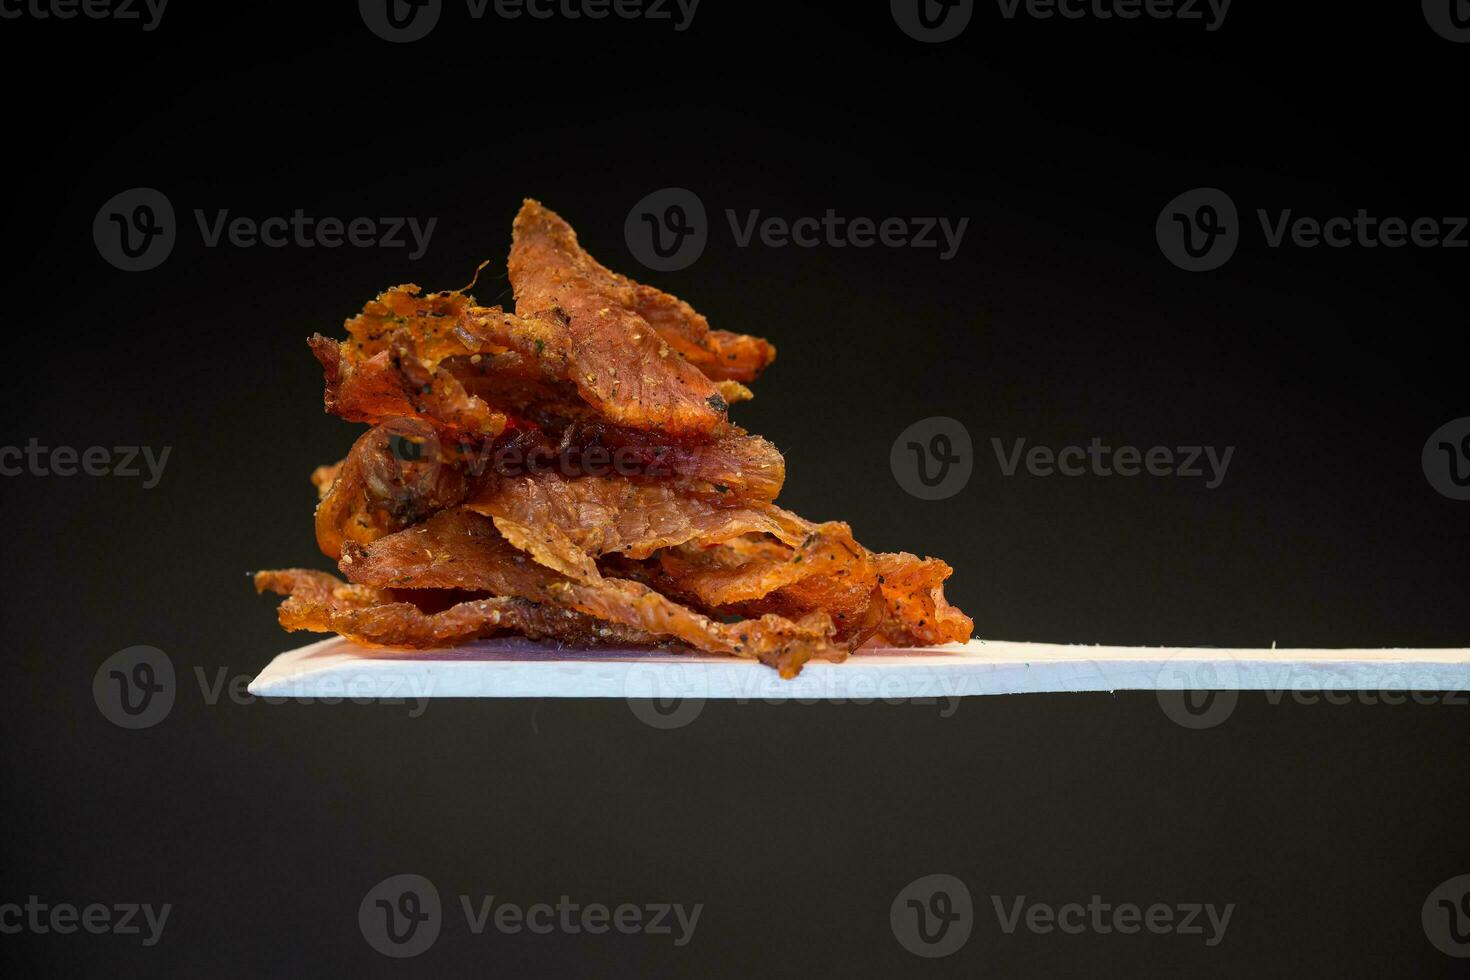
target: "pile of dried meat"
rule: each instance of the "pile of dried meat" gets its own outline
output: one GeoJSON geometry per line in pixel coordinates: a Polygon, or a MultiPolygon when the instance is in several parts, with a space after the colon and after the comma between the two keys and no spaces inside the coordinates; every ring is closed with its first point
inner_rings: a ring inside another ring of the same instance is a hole
{"type": "Polygon", "coordinates": [[[509,269],[516,312],[481,306],[465,291],[425,294],[415,285],[392,287],[346,323],[345,340],[313,336],[309,345],[325,369],[327,411],[371,426],[340,463],[317,469],[316,542],[347,580],[305,568],[259,572],[255,585],[286,596],[278,616],[286,629],[334,632],[366,644],[432,649],[508,632],[581,644],[656,644],[758,659],[791,678],[812,657],[839,660],[870,638],[905,646],[968,640],[973,623],[942,596],[951,568],[941,560],[868,552],[841,522],[812,523],[774,504],[784,478],[784,460],[772,444],[730,423],[728,413],[776,354],[764,339],[714,329],[685,302],[604,268],[581,248],[570,225],[535,201],[526,201],[514,223],[509,269]]]}

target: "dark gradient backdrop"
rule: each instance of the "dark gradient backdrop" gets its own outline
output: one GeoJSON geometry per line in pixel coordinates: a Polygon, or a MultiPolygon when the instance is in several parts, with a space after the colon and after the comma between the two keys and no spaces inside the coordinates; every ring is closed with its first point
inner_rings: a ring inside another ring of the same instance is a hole
{"type": "Polygon", "coordinates": [[[991,639],[1231,646],[1470,646],[1470,505],[1435,492],[1419,459],[1431,431],[1468,414],[1465,248],[1268,248],[1254,212],[1418,218],[1467,214],[1464,89],[1470,46],[1438,37],[1417,5],[1235,4],[1217,31],[1197,21],[1006,18],[985,2],[956,41],[924,45],[900,32],[886,4],[701,3],[688,31],[642,20],[473,20],[454,2],[427,39],[392,45],[368,32],[355,5],[173,3],[155,31],[112,20],[0,19],[11,191],[2,198],[7,282],[3,445],[173,447],[163,479],[4,477],[3,902],[172,904],[163,936],[0,934],[0,951],[34,975],[152,976],[653,974],[1450,976],[1465,965],[1431,946],[1419,910],[1436,884],[1469,871],[1466,703],[1322,705],[1245,694],[1227,723],[1197,732],[1175,725],[1150,693],[970,699],[946,718],[935,705],[715,704],[676,732],[648,728],[621,702],[434,702],[417,718],[401,706],[211,704],[198,679],[249,677],[300,638],[282,634],[247,570],[322,561],[312,545],[310,468],[341,456],[358,429],[322,414],[320,372],[304,345],[390,283],[456,288],[487,258],[477,296],[509,301],[503,266],[513,212],[530,195],[565,214],[597,257],[689,299],[718,325],[772,337],[781,356],[734,417],[788,453],[787,505],[814,518],[843,517],[871,547],[939,554],[957,568],[949,592],[991,639]],[[969,218],[958,256],[942,262],[934,250],[736,247],[724,209],[771,214],[969,218]],[[656,935],[471,935],[457,895],[517,902],[704,903],[689,945],[656,935]],[[990,438],[1033,443],[1237,447],[1221,487],[1195,479],[1002,476],[990,438]],[[1097,895],[1113,903],[1236,903],[1227,937],[1002,933],[989,896],[1060,904],[1097,895]],[[428,249],[203,247],[193,209],[262,219],[274,215],[438,218],[428,249]],[[359,934],[357,906],[372,884],[401,871],[431,878],[447,905],[443,934],[416,960],[380,957],[359,934]],[[629,252],[622,225],[634,202],[668,185],[696,191],[714,222],[703,258],[677,273],[646,273],[629,252]],[[936,872],[962,878],[976,900],[974,935],[955,956],[919,960],[894,939],[888,906],[909,881],[936,872]],[[1201,185],[1228,192],[1244,226],[1238,252],[1215,272],[1181,272],[1160,253],[1154,221],[1171,197],[1201,185]],[[99,257],[91,222],[109,196],[140,185],[160,189],[178,211],[178,245],[158,269],[126,274],[99,257]],[[974,478],[949,500],[917,501],[889,473],[889,446],[910,423],[941,414],[963,421],[976,445],[974,478]],[[111,653],[140,643],[166,650],[178,673],[176,705],[160,725],[126,732],[98,712],[92,674],[111,653]]]}

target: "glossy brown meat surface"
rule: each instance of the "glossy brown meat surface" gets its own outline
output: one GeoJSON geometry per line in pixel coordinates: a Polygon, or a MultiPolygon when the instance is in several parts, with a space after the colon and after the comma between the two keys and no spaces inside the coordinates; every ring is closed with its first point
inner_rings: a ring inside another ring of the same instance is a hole
{"type": "Polygon", "coordinates": [[[571,610],[533,603],[516,597],[483,597],[452,602],[442,609],[424,609],[422,603],[395,599],[391,592],[349,585],[326,573],[302,568],[258,573],[255,578],[256,589],[288,596],[278,609],[278,618],[285,629],[336,633],[364,645],[432,649],[499,635],[512,634],[579,645],[600,644],[653,644],[658,638],[645,632],[598,620],[571,610]]]}
{"type": "Polygon", "coordinates": [[[377,589],[451,589],[487,592],[578,612],[614,624],[683,643],[697,650],[756,658],[794,676],[802,664],[815,655],[840,659],[848,651],[831,643],[832,626],[826,614],[816,610],[795,621],[773,614],[727,624],[680,604],[641,583],[598,575],[591,581],[576,581],[532,559],[501,534],[492,520],[468,510],[444,510],[421,525],[391,534],[365,546],[348,542],[339,566],[351,583],[377,589]]]}
{"type": "Polygon", "coordinates": [[[559,216],[533,201],[527,201],[515,219],[508,268],[519,314],[556,310],[566,313],[574,339],[573,378],[584,398],[607,420],[634,428],[657,429],[679,436],[699,436],[725,421],[728,405],[713,381],[680,353],[637,312],[635,284],[600,265],[579,246],[575,232],[559,216]]]}
{"type": "Polygon", "coordinates": [[[866,551],[843,522],[812,523],[776,505],[786,466],[773,444],[730,423],[727,413],[774,358],[775,348],[761,338],[715,330],[687,302],[609,271],[584,251],[565,220],[531,200],[515,219],[509,269],[517,310],[480,306],[466,290],[428,293],[408,284],[384,291],[347,322],[345,340],[313,336],[309,344],[323,367],[327,411],[370,426],[340,463],[317,468],[316,542],[346,578],[300,568],[257,573],[256,588],[286,596],[278,615],[285,629],[333,632],[372,645],[428,649],[509,633],[576,644],[654,645],[757,659],[792,677],[812,658],[840,660],[865,641],[921,645],[968,640],[973,622],[943,598],[950,567],[940,560],[866,551]]]}

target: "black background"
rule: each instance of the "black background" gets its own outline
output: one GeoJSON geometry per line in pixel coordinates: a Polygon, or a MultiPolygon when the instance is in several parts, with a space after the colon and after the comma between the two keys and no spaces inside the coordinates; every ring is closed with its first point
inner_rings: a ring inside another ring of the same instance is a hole
{"type": "Polygon", "coordinates": [[[3,901],[173,903],[160,944],[123,936],[0,935],[0,950],[38,975],[467,975],[544,973],[951,975],[1455,975],[1462,968],[1425,940],[1419,906],[1441,880],[1470,871],[1465,705],[1306,705],[1247,693],[1225,725],[1199,732],[1174,725],[1150,693],[970,699],[947,718],[933,705],[713,704],[676,732],[647,728],[623,702],[435,701],[417,718],[400,706],[208,704],[195,674],[248,677],[302,638],[282,634],[247,570],[313,562],[311,467],[340,457],[358,430],[320,412],[320,371],[304,346],[390,283],[461,286],[483,258],[480,300],[510,301],[502,264],[520,198],[533,195],[569,218],[594,256],[689,299],[717,325],[772,337],[781,356],[734,417],[788,453],[786,505],[810,517],[848,519],[868,546],[941,555],[957,568],[948,593],[991,639],[1230,646],[1470,646],[1470,506],[1436,494],[1418,459],[1429,433],[1469,411],[1464,250],[1267,248],[1253,210],[1416,217],[1466,214],[1463,87],[1470,50],[1431,33],[1417,5],[1235,4],[1216,33],[1197,22],[1005,20],[987,3],[957,41],[925,46],[900,33],[885,5],[703,2],[688,32],[645,21],[473,21],[453,2],[429,39],[393,46],[367,32],[354,6],[173,3],[156,32],[117,22],[0,20],[11,192],[5,196],[4,444],[173,446],[162,484],[115,478],[4,478],[3,901]],[[1001,934],[989,895],[1068,901],[1237,903],[1225,942],[1206,949],[1200,937],[1001,934]],[[704,903],[693,942],[679,949],[665,936],[469,935],[457,895],[536,901],[704,903]],[[1095,435],[1112,444],[1236,446],[1226,480],[1001,477],[988,440],[1082,445],[1095,435]],[[782,215],[969,217],[956,259],[917,249],[736,248],[723,209],[782,215]],[[192,210],[265,218],[302,208],[312,215],[438,217],[429,250],[203,247],[192,210]],[[450,905],[443,935],[423,957],[393,962],[362,941],[355,910],[369,886],[405,870],[429,876],[450,905]],[[1164,202],[1197,185],[1228,190],[1249,225],[1237,255],[1219,271],[1190,275],[1162,258],[1152,229],[1164,202]],[[689,270],[659,275],[638,268],[621,235],[633,202],[666,185],[694,189],[715,218],[709,249],[689,270]],[[962,419],[977,443],[976,475],[960,495],[932,504],[909,498],[889,474],[888,448],[904,426],[932,414],[962,419]],[[888,929],[889,902],[911,879],[941,871],[966,880],[980,916],[967,947],[943,961],[913,958],[888,929]],[[159,269],[128,275],[98,257],[91,220],[107,197],[137,185],[162,189],[180,215],[179,245],[159,269]],[[138,643],[165,649],[180,673],[177,705],[158,727],[124,732],[98,713],[90,680],[107,655],[138,643]]]}

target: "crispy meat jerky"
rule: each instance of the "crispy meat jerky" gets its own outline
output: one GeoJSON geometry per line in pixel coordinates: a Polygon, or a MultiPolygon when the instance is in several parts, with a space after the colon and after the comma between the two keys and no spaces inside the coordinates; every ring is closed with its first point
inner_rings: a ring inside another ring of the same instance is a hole
{"type": "Polygon", "coordinates": [[[556,309],[566,313],[573,338],[573,379],[583,397],[608,421],[636,428],[655,429],[686,437],[707,433],[726,420],[728,404],[713,381],[684,357],[637,311],[635,284],[603,267],[579,246],[575,233],[563,219],[536,202],[527,200],[515,220],[508,269],[520,315],[556,309]]]}
{"type": "Polygon", "coordinates": [[[853,648],[875,637],[899,646],[968,641],[974,624],[943,599],[942,583],[952,571],[945,563],[912,555],[872,553],[859,545],[844,522],[828,522],[817,526],[803,521],[808,533],[794,546],[774,541],[739,538],[713,546],[694,544],[666,549],[658,555],[659,572],[650,582],[655,588],[721,614],[749,616],[772,614],[796,618],[811,610],[821,609],[834,619],[834,639],[853,648]]]}
{"type": "Polygon", "coordinates": [[[895,646],[921,646],[949,642],[966,642],[973,633],[973,621],[944,598],[942,584],[953,571],[948,564],[938,559],[919,559],[909,553],[877,555],[887,614],[880,629],[882,637],[895,646]]]}
{"type": "MultiPolygon", "coordinates": [[[[325,369],[327,410],[349,420],[376,424],[406,417],[432,424],[446,441],[483,443],[507,432],[523,441],[532,432],[560,453],[592,445],[625,452],[648,468],[662,461],[665,476],[687,477],[722,487],[750,488],[753,495],[773,500],[784,477],[784,462],[773,445],[726,422],[715,424],[696,439],[680,438],[676,432],[610,423],[598,416],[573,382],[575,365],[587,362],[563,314],[553,312],[524,317],[477,305],[463,293],[422,294],[417,286],[405,285],[383,292],[347,324],[349,338],[340,343],[316,334],[309,343],[325,369]]],[[[748,389],[733,380],[714,381],[712,390],[726,405],[751,397],[748,389]]]]}
{"type": "Polygon", "coordinates": [[[559,513],[569,520],[573,509],[586,505],[587,512],[578,519],[585,525],[611,513],[610,504],[619,497],[661,502],[669,521],[680,506],[709,512],[702,526],[708,530],[734,519],[757,520],[739,509],[744,501],[762,502],[774,497],[784,476],[783,460],[768,442],[739,434],[696,448],[607,440],[605,434],[571,429],[555,444],[540,431],[522,430],[482,446],[443,442],[432,427],[418,419],[400,419],[379,425],[360,438],[345,461],[317,468],[311,476],[320,500],[315,521],[318,545],[329,558],[338,559],[344,538],[364,543],[419,521],[473,492],[483,502],[482,513],[526,521],[536,499],[551,502],[554,493],[563,500],[559,513]],[[507,497],[513,493],[526,499],[513,506],[507,497]],[[607,473],[613,459],[622,472],[607,473]],[[502,510],[495,510],[496,498],[506,498],[502,510]]]}
{"type": "Polygon", "coordinates": [[[257,592],[270,591],[288,597],[278,609],[278,618],[285,629],[333,632],[365,645],[431,649],[507,633],[523,635],[535,639],[547,638],[570,644],[651,644],[659,639],[643,631],[606,623],[572,610],[541,605],[517,598],[481,597],[454,602],[441,610],[425,610],[423,598],[418,602],[396,599],[392,592],[348,584],[327,573],[303,568],[256,573],[257,592]]]}
{"type": "Polygon", "coordinates": [[[334,467],[321,467],[312,475],[322,495],[315,516],[316,537],[320,550],[330,558],[339,558],[344,540],[365,542],[419,522],[444,507],[458,503],[469,489],[463,473],[441,460],[432,428],[414,420],[401,420],[374,427],[358,439],[344,461],[334,467]],[[330,478],[332,483],[322,492],[323,482],[330,478]]]}
{"type": "Polygon", "coordinates": [[[655,433],[645,433],[599,423],[574,423],[560,430],[523,426],[478,449],[461,451],[458,457],[471,475],[553,472],[566,476],[621,476],[640,482],[655,482],[704,495],[718,495],[731,505],[740,500],[772,501],[779,493],[785,477],[784,459],[771,442],[728,424],[716,429],[708,442],[690,443],[668,440],[655,433]]]}
{"type": "Polygon", "coordinates": [[[515,220],[509,266],[516,311],[480,306],[466,290],[426,294],[415,285],[393,286],[347,322],[344,341],[315,336],[309,344],[324,368],[327,411],[371,426],[341,462],[315,471],[317,544],[349,580],[302,569],[258,573],[257,588],[286,595],[278,611],[283,627],[339,633],[361,643],[427,650],[508,632],[569,643],[658,645],[759,659],[790,678],[812,657],[839,660],[866,641],[916,645],[968,640],[973,622],[943,598],[950,567],[937,559],[867,552],[842,522],[813,523],[775,505],[786,470],[774,445],[731,424],[726,414],[775,356],[773,346],[759,338],[716,330],[683,300],[609,271],[584,251],[565,220],[528,200],[515,220]]]}
{"type": "Polygon", "coordinates": [[[693,541],[714,544],[754,531],[799,540],[806,523],[772,506],[727,505],[718,493],[700,497],[668,483],[639,483],[614,477],[583,477],[570,480],[550,473],[533,476],[498,477],[488,480],[466,500],[466,508],[500,521],[504,519],[528,526],[548,526],[557,529],[561,539],[583,555],[595,558],[616,552],[638,560],[649,557],[660,549],[693,541]]]}
{"type": "Polygon", "coordinates": [[[707,319],[682,300],[649,286],[639,284],[613,273],[607,273],[633,287],[633,309],[656,330],[661,338],[709,377],[717,381],[745,382],[754,381],[775,358],[775,347],[763,338],[710,329],[707,319]]]}
{"type": "Polygon", "coordinates": [[[972,623],[942,600],[942,583],[951,571],[945,563],[905,555],[871,554],[853,538],[850,527],[842,522],[812,523],[771,504],[725,506],[663,485],[646,486],[615,479],[565,479],[548,474],[536,477],[504,478],[487,482],[467,497],[465,508],[491,517],[504,536],[536,561],[578,581],[595,581],[598,572],[591,560],[614,554],[638,561],[659,554],[665,592],[706,609],[748,616],[775,614],[794,620],[819,610],[833,617],[836,639],[852,648],[879,632],[892,641],[912,639],[928,643],[968,640],[972,623]]]}
{"type": "Polygon", "coordinates": [[[504,538],[491,520],[466,510],[445,510],[421,525],[380,538],[367,546],[346,542],[339,567],[352,583],[382,589],[462,589],[525,599],[540,605],[554,605],[682,643],[699,650],[755,658],[793,677],[813,655],[842,660],[848,651],[829,642],[833,631],[830,618],[818,610],[795,621],[776,615],[763,615],[753,620],[725,623],[677,603],[640,583],[604,576],[593,582],[574,581],[532,560],[504,538]]]}
{"type": "Polygon", "coordinates": [[[431,421],[443,431],[475,437],[494,437],[504,430],[508,421],[505,403],[493,406],[473,388],[489,388],[484,379],[493,364],[495,375],[519,386],[519,398],[507,399],[512,409],[541,400],[566,405],[570,399],[570,339],[564,319],[552,314],[522,319],[495,307],[478,307],[466,293],[443,292],[424,295],[411,283],[383,292],[345,325],[350,336],[340,343],[316,334],[309,343],[326,372],[326,409],[348,420],[375,423],[407,416],[431,421]]]}

